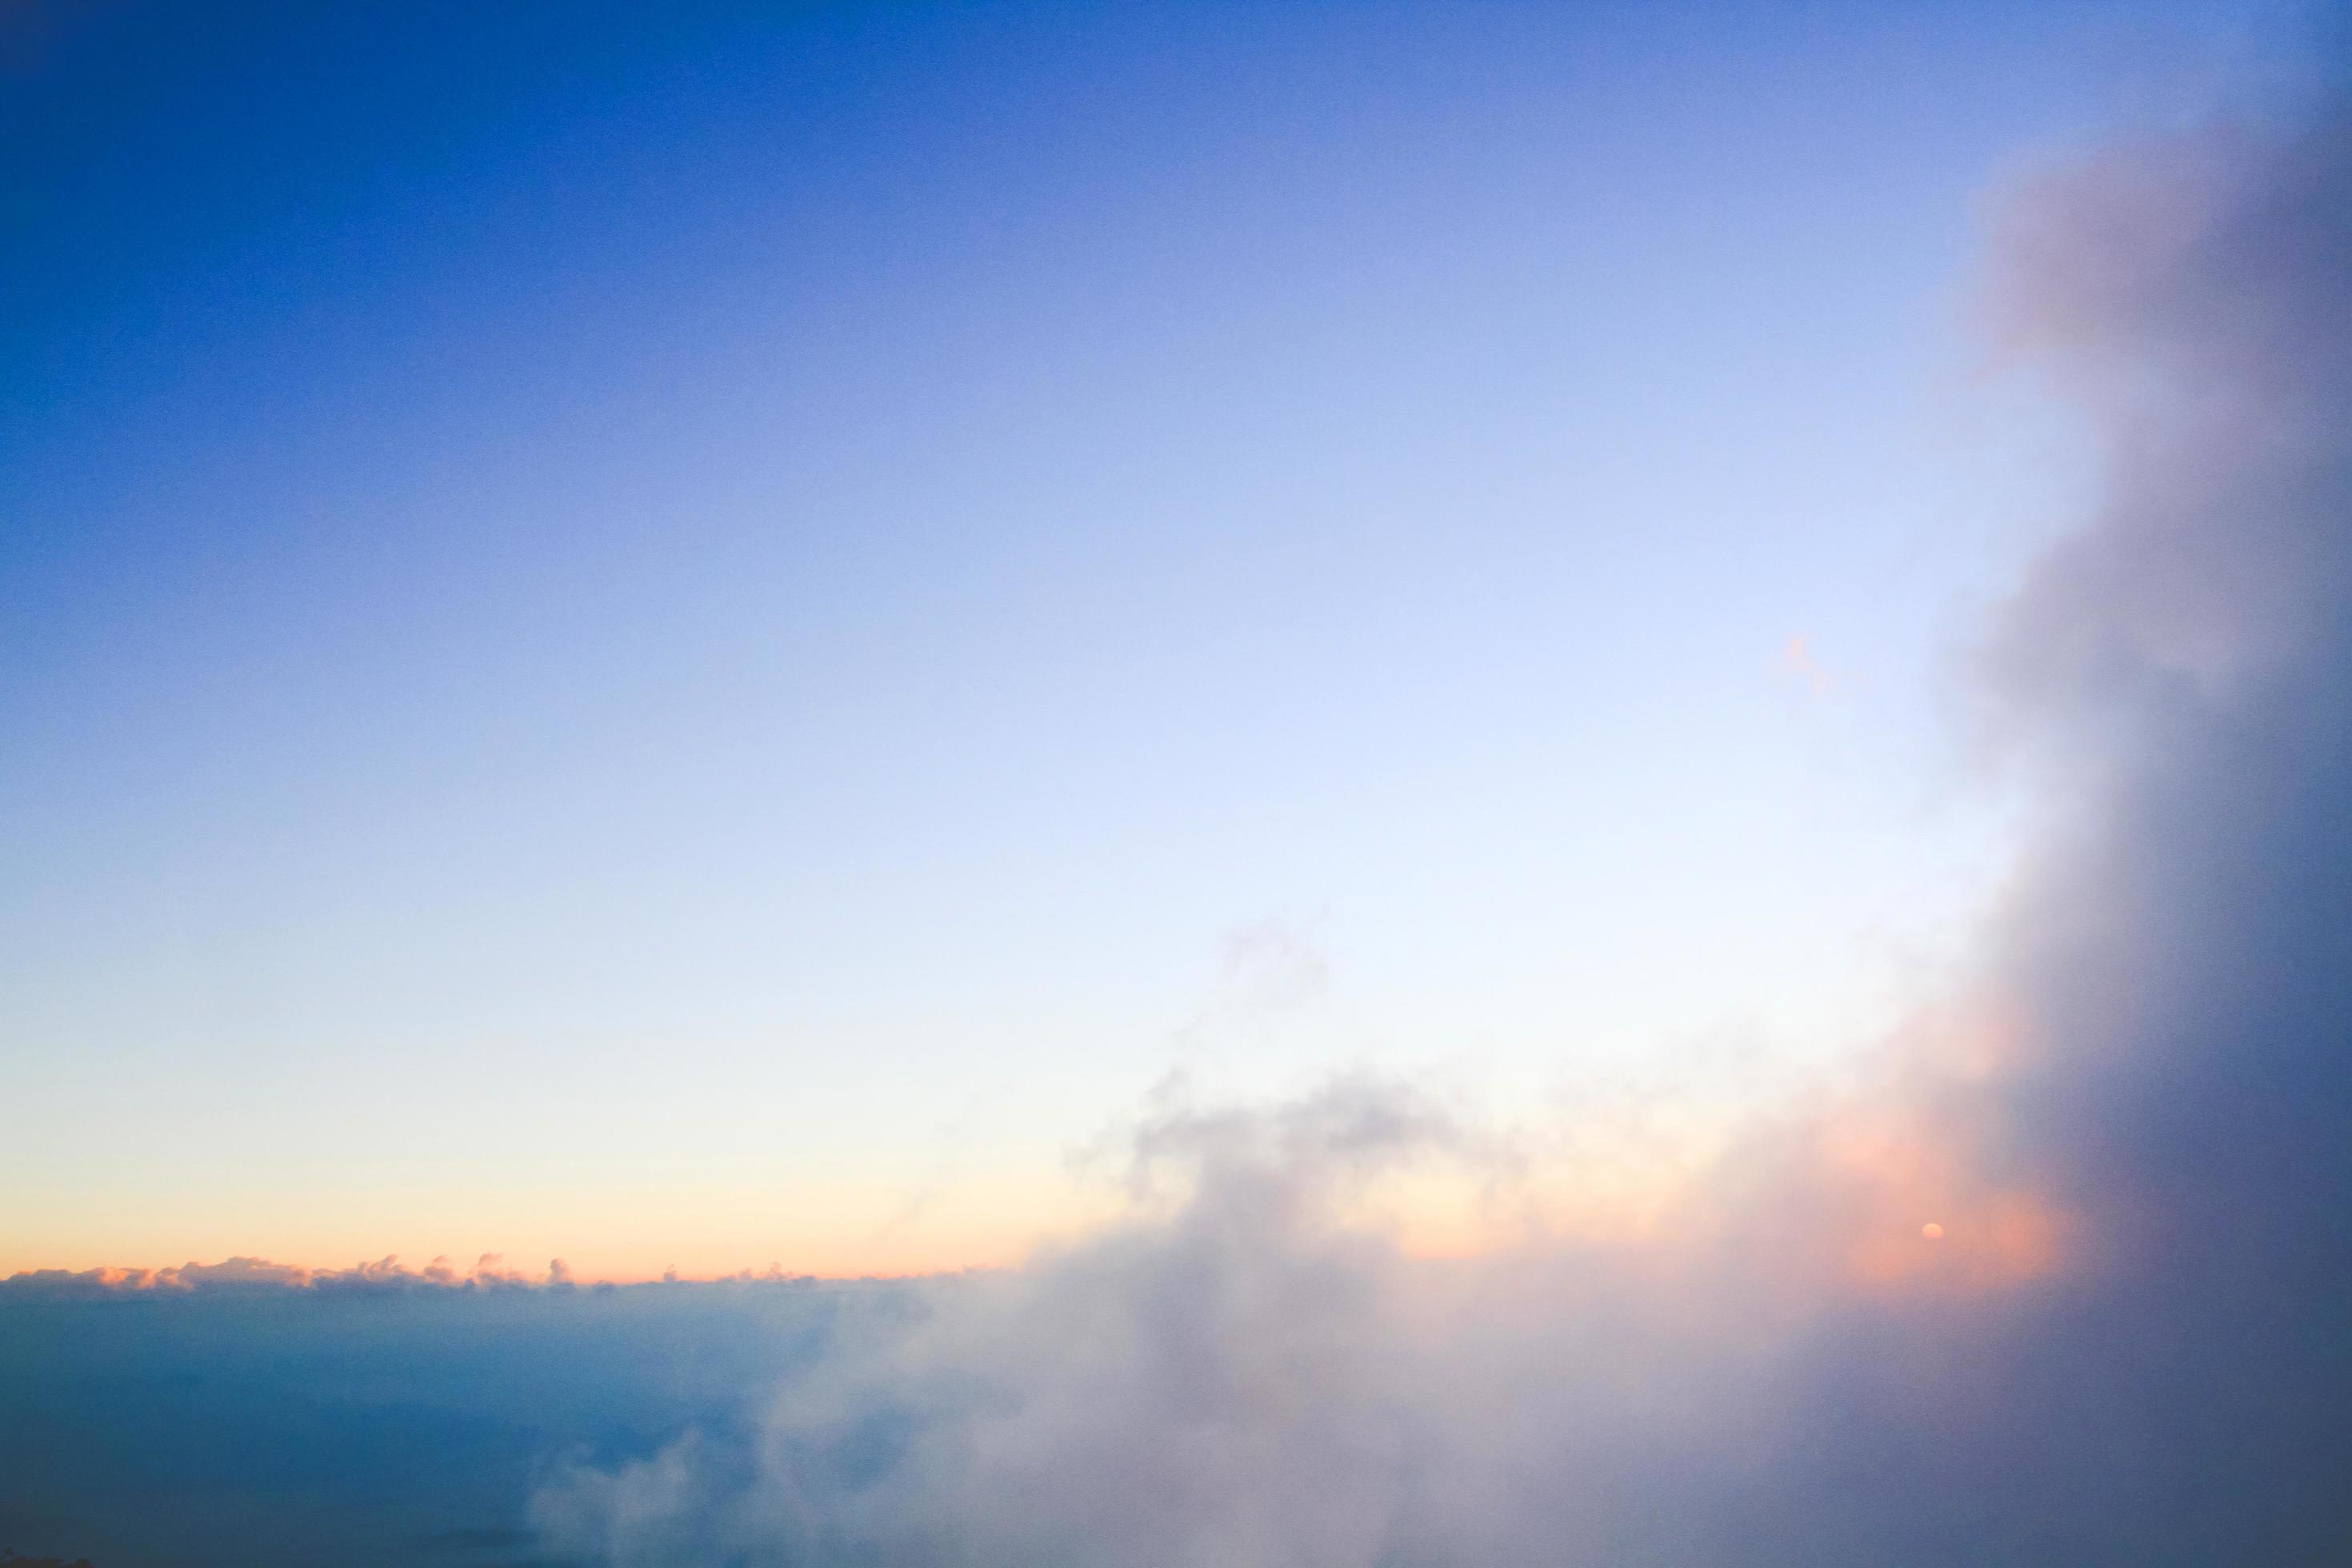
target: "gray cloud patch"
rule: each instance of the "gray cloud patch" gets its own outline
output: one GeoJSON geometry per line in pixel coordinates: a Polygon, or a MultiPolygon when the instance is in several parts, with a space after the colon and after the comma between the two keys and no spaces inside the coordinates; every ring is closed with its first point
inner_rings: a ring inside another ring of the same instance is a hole
{"type": "Polygon", "coordinates": [[[2114,151],[2021,193],[1999,250],[1996,312],[2005,341],[2084,403],[2102,439],[2106,478],[2097,515],[2038,564],[1987,636],[1979,687],[1993,731],[2039,778],[2049,819],[2011,896],[1990,919],[1966,1029],[1924,1026],[1889,1058],[1885,1090],[1761,1133],[1696,1187],[1650,1244],[1529,1247],[1470,1262],[1423,1263],[1347,1216],[1353,1185],[1403,1161],[1488,1159],[1481,1142],[1405,1089],[1356,1083],[1272,1112],[1157,1109],[1137,1139],[1146,1190],[1178,1194],[1114,1230],[1011,1274],[927,1285],[908,1310],[845,1329],[747,1436],[706,1433],[629,1463],[572,1466],[533,1505],[551,1541],[614,1563],[1138,1564],[1138,1568],[1419,1568],[1444,1564],[2318,1563],[2352,1559],[2352,1338],[2344,1328],[2352,1248],[2352,126],[2336,112],[2290,136],[2219,131],[2114,151]]]}

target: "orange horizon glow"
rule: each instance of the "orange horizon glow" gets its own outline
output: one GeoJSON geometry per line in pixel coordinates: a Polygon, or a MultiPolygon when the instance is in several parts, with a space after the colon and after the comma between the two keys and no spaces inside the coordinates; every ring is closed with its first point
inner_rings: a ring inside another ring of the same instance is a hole
{"type": "MultiPolygon", "coordinates": [[[[1755,1224],[1796,1226],[1778,1269],[1797,1284],[1808,1279],[1877,1292],[1924,1289],[1973,1293],[2015,1286],[2059,1268],[2074,1229],[2070,1219],[2032,1191],[1989,1186],[1974,1173],[1966,1141],[1884,1109],[1852,1112],[1819,1126],[1808,1154],[1789,1168],[1790,1192],[1807,1202],[1748,1218],[1714,1202],[1703,1169],[1662,1161],[1644,1170],[1584,1171],[1568,1163],[1496,1182],[1491,1173],[1449,1166],[1395,1174],[1339,1195],[1304,1224],[1381,1238],[1414,1262],[1451,1263],[1556,1247],[1688,1260],[1738,1240],[1755,1224]]],[[[123,1251],[75,1248],[0,1258],[0,1275],[66,1274],[110,1289],[171,1291],[212,1279],[268,1278],[296,1286],[394,1280],[478,1287],[913,1279],[1022,1268],[1044,1252],[1153,1217],[1117,1191],[1063,1183],[1004,1181],[965,1188],[929,1211],[871,1191],[835,1207],[827,1228],[755,1237],[745,1225],[715,1226],[662,1247],[571,1245],[588,1226],[548,1226],[530,1247],[374,1249],[285,1233],[262,1246],[142,1248],[189,1259],[176,1264],[125,1264],[123,1251]]],[[[698,1215],[814,1210],[769,1193],[717,1194],[698,1215]]]]}

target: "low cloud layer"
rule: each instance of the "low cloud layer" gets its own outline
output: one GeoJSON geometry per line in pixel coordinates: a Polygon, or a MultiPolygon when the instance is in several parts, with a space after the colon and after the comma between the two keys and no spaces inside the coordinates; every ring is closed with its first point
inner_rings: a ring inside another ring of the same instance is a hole
{"type": "Polygon", "coordinates": [[[97,1300],[138,1296],[307,1291],[320,1294],[569,1288],[577,1284],[563,1258],[552,1259],[541,1277],[508,1268],[503,1254],[483,1254],[470,1268],[462,1269],[445,1256],[433,1258],[423,1269],[410,1269],[395,1255],[342,1268],[314,1269],[239,1255],[211,1265],[196,1262],[159,1268],[103,1268],[86,1270],[28,1269],[0,1279],[0,1300],[97,1300]]]}
{"type": "Polygon", "coordinates": [[[2352,1249],[2352,125],[2337,111],[2290,135],[2218,131],[2117,149],[2020,193],[1998,246],[1994,314],[2004,346],[2088,410],[2105,463],[2097,513],[2035,565],[1984,638],[1977,689],[1990,735],[2046,802],[2043,830],[1985,933],[1970,984],[1889,1047],[1877,1089],[1755,1134],[1634,1243],[1533,1243],[1468,1261],[1417,1261],[1352,1215],[1362,1185],[1419,1161],[1478,1165],[1496,1152],[1409,1089],[1357,1082],[1271,1112],[1160,1106],[1138,1136],[1138,1216],[1020,1271],[931,1285],[908,1308],[841,1331],[748,1436],[704,1433],[629,1463],[576,1465],[541,1489],[534,1516],[552,1542],[611,1564],[1132,1564],[1139,1568],[1419,1568],[1457,1564],[2312,1563],[2352,1559],[2352,1342],[2344,1328],[2352,1249]]]}

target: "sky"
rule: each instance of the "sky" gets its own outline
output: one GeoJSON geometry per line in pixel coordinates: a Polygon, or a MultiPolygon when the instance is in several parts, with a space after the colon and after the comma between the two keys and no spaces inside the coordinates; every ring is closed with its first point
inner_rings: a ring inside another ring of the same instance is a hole
{"type": "Polygon", "coordinates": [[[2352,39],[2327,13],[2209,7],[1305,8],[220,12],[121,5],[8,12],[0,61],[0,1562],[116,1568],[444,1563],[454,1568],[1428,1568],[2331,1563],[2352,1557],[2345,1299],[2352,1284],[2352,39]]]}
{"type": "Polygon", "coordinates": [[[1009,1261],[1108,1201],[1068,1167],[1169,1076],[1242,1095],[1295,1093],[1339,1069],[1407,1068],[1501,1107],[1673,1101],[1675,1151],[1814,1080],[1901,1015],[2009,862],[2018,812],[1953,743],[1945,672],[1978,611],[2084,486],[2070,416],[1989,369],[1970,270],[2003,182],[2106,131],[2257,99],[2294,65],[2287,14],[2224,6],[1804,7],[336,7],[116,5],[12,11],[0,205],[0,1045],[13,1131],[0,1152],[0,1272],[263,1257],[319,1268],[393,1254],[566,1258],[586,1276],[902,1272],[1009,1261]]]}

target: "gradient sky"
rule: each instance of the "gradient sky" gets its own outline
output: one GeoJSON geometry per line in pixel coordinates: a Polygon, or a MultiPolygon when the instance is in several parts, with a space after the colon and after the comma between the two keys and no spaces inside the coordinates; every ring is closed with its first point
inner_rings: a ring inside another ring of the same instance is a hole
{"type": "Polygon", "coordinates": [[[257,1255],[318,1266],[394,1253],[567,1257],[583,1275],[926,1268],[1003,1259],[1077,1212],[1063,1163],[1172,1068],[1255,1092],[1358,1062],[1430,1066],[1508,1104],[1652,1083],[1737,1109],[1881,1029],[2003,866],[2006,808],[1963,776],[1936,679],[1972,614],[2081,490],[2066,424],[1986,370],[1967,306],[1987,199],[2022,169],[2125,122],[2194,114],[2256,76],[2277,20],[2252,5],[1717,7],[139,7],[9,13],[0,55],[0,1272],[257,1255]]]}

